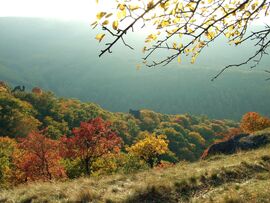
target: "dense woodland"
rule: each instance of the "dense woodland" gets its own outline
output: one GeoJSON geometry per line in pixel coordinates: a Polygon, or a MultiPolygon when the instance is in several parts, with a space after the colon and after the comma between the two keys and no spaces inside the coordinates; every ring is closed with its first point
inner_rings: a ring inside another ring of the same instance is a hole
{"type": "Polygon", "coordinates": [[[121,173],[129,173],[153,167],[161,167],[181,161],[194,161],[199,159],[205,149],[214,142],[230,137],[237,133],[242,132],[250,133],[270,126],[270,120],[256,113],[249,113],[244,116],[240,124],[230,120],[220,120],[210,119],[205,116],[196,116],[187,114],[177,115],[168,115],[154,112],[150,110],[139,110],[132,114],[122,113],[111,113],[92,103],[87,103],[74,99],[58,98],[51,92],[44,91],[39,88],[34,88],[32,92],[20,91],[14,91],[5,83],[1,81],[0,94],[0,178],[1,184],[6,186],[30,181],[72,178],[88,175],[96,176],[104,174],[121,173]]]}
{"type": "MultiPolygon", "coordinates": [[[[85,103],[74,99],[56,98],[52,92],[44,92],[37,88],[32,92],[26,92],[16,91],[12,94],[10,88],[3,83],[1,88],[0,103],[0,132],[2,143],[6,143],[10,148],[0,149],[12,151],[17,139],[18,145],[24,150],[36,150],[32,147],[36,146],[38,152],[42,146],[37,145],[39,142],[52,143],[51,148],[46,148],[48,151],[48,156],[55,156],[56,161],[61,158],[55,155],[51,155],[50,152],[57,151],[57,146],[60,142],[68,147],[66,148],[72,150],[70,143],[76,143],[76,137],[84,136],[84,129],[95,126],[93,131],[89,132],[89,136],[95,132],[103,132],[112,138],[103,141],[108,148],[104,153],[112,159],[103,158],[103,151],[101,154],[100,149],[95,149],[92,153],[96,155],[90,169],[80,168],[80,162],[77,157],[72,157],[76,152],[66,152],[64,164],[66,173],[69,177],[75,177],[85,173],[94,174],[113,173],[117,171],[125,171],[134,170],[151,167],[163,160],[173,163],[182,160],[186,160],[193,161],[198,159],[206,148],[208,146],[216,140],[221,139],[220,134],[237,125],[235,122],[228,120],[210,120],[206,116],[180,115],[167,115],[158,113],[148,110],[140,110],[139,115],[134,116],[130,114],[122,113],[112,113],[107,111],[92,103],[85,103]],[[149,149],[147,143],[153,145],[149,149]],[[113,139],[115,135],[115,141],[110,143],[113,139]],[[106,162],[110,160],[111,164],[106,162]],[[108,164],[116,165],[114,167],[108,164]],[[117,152],[117,156],[113,155],[117,152]],[[140,157],[137,162],[137,157],[140,157]]],[[[28,165],[32,165],[32,159],[25,157],[24,161],[29,161],[28,165]]],[[[83,149],[78,142],[77,148],[83,149]]],[[[35,179],[36,177],[29,178],[35,179]]]]}

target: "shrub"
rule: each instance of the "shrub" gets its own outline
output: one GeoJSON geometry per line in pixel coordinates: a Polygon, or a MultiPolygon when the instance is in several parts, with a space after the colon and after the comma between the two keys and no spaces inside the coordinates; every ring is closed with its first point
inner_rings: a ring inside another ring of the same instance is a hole
{"type": "Polygon", "coordinates": [[[144,160],[152,167],[154,166],[155,162],[156,162],[160,161],[158,160],[160,155],[165,154],[169,151],[168,148],[168,142],[165,135],[160,135],[158,136],[154,134],[148,134],[144,139],[140,140],[136,143],[130,147],[127,148],[127,151],[132,154],[139,157],[144,160]]]}
{"type": "Polygon", "coordinates": [[[270,119],[266,117],[261,116],[259,113],[253,112],[248,112],[243,116],[241,121],[240,126],[243,131],[247,133],[251,133],[257,131],[265,129],[265,128],[270,127],[270,119]]]}

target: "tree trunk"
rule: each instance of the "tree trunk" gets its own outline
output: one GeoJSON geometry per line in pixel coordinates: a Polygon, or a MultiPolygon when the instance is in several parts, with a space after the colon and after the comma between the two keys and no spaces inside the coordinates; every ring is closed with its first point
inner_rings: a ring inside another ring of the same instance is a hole
{"type": "Polygon", "coordinates": [[[86,174],[89,175],[91,174],[90,165],[89,167],[90,161],[90,160],[91,159],[87,158],[85,160],[85,166],[86,174]]]}
{"type": "Polygon", "coordinates": [[[152,158],[149,159],[149,164],[152,169],[154,166],[154,159],[152,158]]]}

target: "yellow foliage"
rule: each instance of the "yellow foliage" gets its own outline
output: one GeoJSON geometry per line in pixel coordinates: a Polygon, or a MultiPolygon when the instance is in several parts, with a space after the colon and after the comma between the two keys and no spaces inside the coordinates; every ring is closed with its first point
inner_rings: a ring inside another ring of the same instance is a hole
{"type": "MultiPolygon", "coordinates": [[[[109,22],[114,22],[112,28],[125,34],[130,30],[134,31],[137,26],[148,27],[153,31],[149,31],[148,36],[144,43],[153,42],[152,48],[163,49],[167,48],[166,44],[171,44],[172,40],[178,44],[177,38],[181,38],[182,35],[188,39],[186,50],[180,50],[180,54],[191,55],[187,51],[192,49],[192,46],[197,47],[197,51],[198,55],[200,52],[206,45],[199,42],[201,41],[205,41],[207,45],[221,35],[223,34],[237,45],[242,43],[241,39],[243,39],[246,32],[245,31],[250,22],[251,22],[258,17],[268,15],[269,1],[261,2],[257,0],[244,1],[226,1],[220,6],[217,0],[210,0],[196,1],[190,0],[184,1],[176,0],[160,1],[148,0],[144,1],[138,0],[124,0],[120,1],[115,1],[115,8],[114,15],[103,12],[99,12],[97,15],[97,19],[107,18],[113,16],[115,17],[109,22]],[[119,30],[118,27],[118,20],[120,25],[127,29],[119,30]],[[160,35],[155,34],[156,31],[161,31],[160,35]],[[165,39],[162,38],[166,35],[165,39]]],[[[161,62],[159,63],[146,64],[154,66],[158,64],[166,64],[167,62],[171,62],[170,57],[159,60],[161,62]]],[[[194,63],[197,55],[194,55],[190,63],[194,63]]],[[[99,26],[106,26],[109,24],[105,21],[99,26]]],[[[97,24],[95,22],[93,26],[94,28],[97,24]]],[[[145,52],[149,52],[151,49],[145,52]]],[[[150,55],[154,52],[150,52],[150,55]]]]}
{"type": "Polygon", "coordinates": [[[105,36],[105,34],[98,34],[97,33],[96,38],[100,43],[102,40],[105,36]]]}
{"type": "Polygon", "coordinates": [[[106,12],[99,12],[98,14],[97,12],[96,18],[99,20],[105,16],[106,14],[106,12]]]}
{"type": "Polygon", "coordinates": [[[127,147],[127,151],[132,154],[137,156],[141,158],[147,162],[151,164],[152,161],[160,155],[165,154],[169,151],[168,146],[168,140],[167,140],[165,135],[161,135],[157,136],[156,134],[145,134],[145,138],[139,141],[130,147],[127,147]]]}
{"type": "Polygon", "coordinates": [[[116,30],[118,29],[118,24],[120,23],[116,20],[115,20],[112,25],[113,29],[116,30]]]}

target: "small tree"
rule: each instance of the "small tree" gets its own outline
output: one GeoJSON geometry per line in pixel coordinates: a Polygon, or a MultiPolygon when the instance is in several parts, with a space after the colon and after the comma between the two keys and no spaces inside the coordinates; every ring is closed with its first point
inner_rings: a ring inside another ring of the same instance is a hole
{"type": "Polygon", "coordinates": [[[154,134],[147,134],[144,139],[140,140],[136,143],[130,147],[127,148],[127,151],[132,154],[137,156],[144,160],[152,167],[154,166],[155,162],[159,159],[160,155],[167,154],[165,153],[169,152],[168,146],[168,142],[165,135],[160,135],[158,136],[154,134]]]}
{"type": "Polygon", "coordinates": [[[20,150],[20,152],[14,155],[14,161],[17,168],[16,178],[20,181],[48,180],[61,178],[65,176],[64,170],[60,163],[61,157],[59,154],[59,142],[48,138],[43,135],[42,132],[32,132],[25,138],[19,139],[18,147],[20,150]]]}
{"type": "Polygon", "coordinates": [[[73,130],[74,136],[69,138],[65,136],[62,137],[61,140],[63,148],[63,157],[75,159],[79,158],[87,175],[91,175],[91,167],[94,162],[100,157],[109,153],[115,152],[119,152],[122,142],[120,137],[116,133],[111,130],[109,122],[105,122],[100,118],[96,118],[87,122],[81,122],[80,127],[73,130]]]}
{"type": "Polygon", "coordinates": [[[240,126],[243,131],[247,133],[251,133],[257,131],[265,129],[265,128],[270,127],[270,119],[266,117],[261,116],[259,113],[253,112],[248,112],[243,116],[241,121],[240,126]]]}

